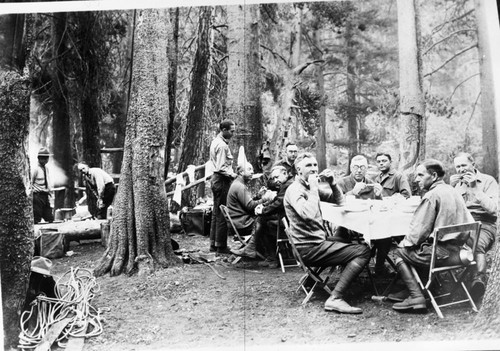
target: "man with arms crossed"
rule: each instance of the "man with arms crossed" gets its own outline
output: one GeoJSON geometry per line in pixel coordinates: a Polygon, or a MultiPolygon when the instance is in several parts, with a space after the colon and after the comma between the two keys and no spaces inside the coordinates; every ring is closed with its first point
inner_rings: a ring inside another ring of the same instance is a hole
{"type": "Polygon", "coordinates": [[[450,185],[454,186],[465,201],[466,205],[475,221],[479,221],[482,223],[481,230],[477,246],[475,259],[477,263],[476,267],[476,271],[472,279],[470,293],[475,300],[479,300],[483,295],[485,291],[486,281],[486,270],[487,266],[485,254],[493,247],[495,241],[496,229],[498,193],[498,183],[493,177],[479,172],[475,167],[474,157],[467,153],[460,153],[454,159],[454,163],[457,174],[450,176],[450,185]]]}
{"type": "Polygon", "coordinates": [[[330,186],[329,191],[320,190],[318,183],[318,166],[316,158],[310,153],[302,153],[295,161],[295,166],[297,173],[295,180],[288,188],[285,194],[284,203],[285,211],[290,223],[290,234],[305,263],[315,266],[329,267],[339,265],[345,266],[331,295],[325,303],[325,310],[342,313],[357,314],[363,312],[360,308],[350,306],[343,298],[344,293],[350,284],[359,274],[368,262],[370,255],[370,250],[365,245],[326,240],[326,235],[319,201],[326,201],[339,204],[343,202],[343,194],[336,184],[333,171],[327,169],[320,174],[330,186]]]}

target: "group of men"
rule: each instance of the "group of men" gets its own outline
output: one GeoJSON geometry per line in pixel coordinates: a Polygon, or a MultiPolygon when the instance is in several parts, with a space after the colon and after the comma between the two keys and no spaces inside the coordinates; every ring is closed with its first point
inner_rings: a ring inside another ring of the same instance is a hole
{"type": "MultiPolygon", "coordinates": [[[[80,204],[87,200],[89,211],[92,216],[99,219],[106,219],[107,215],[107,210],[112,203],[116,192],[113,178],[102,169],[95,167],[90,168],[87,164],[79,163],[77,167],[86,188],[86,193],[84,197],[77,202],[80,204]]],[[[40,148],[37,156],[38,160],[38,164],[33,169],[31,176],[31,186],[33,197],[33,206],[34,224],[40,223],[42,219],[46,222],[50,223],[54,221],[54,217],[53,210],[50,199],[53,191],[53,184],[48,165],[49,159],[51,155],[46,147],[40,148]]]]}
{"type": "MultiPolygon", "coordinates": [[[[410,184],[404,175],[392,168],[391,154],[381,152],[375,156],[379,172],[373,180],[367,176],[368,164],[367,158],[359,154],[351,159],[349,176],[337,178],[332,170],[326,169],[319,173],[315,156],[310,153],[299,153],[295,144],[287,145],[285,158],[275,164],[268,179],[278,184],[274,192],[268,190],[259,198],[252,198],[247,185],[253,174],[252,165],[238,165],[238,174],[232,173],[232,157],[228,143],[234,132],[234,122],[227,120],[220,123],[220,132],[210,147],[210,158],[215,167],[212,185],[214,204],[210,242],[212,251],[228,254],[226,222],[219,209],[219,204],[226,204],[242,231],[253,234],[249,245],[232,253],[254,257],[259,249],[259,242],[265,243],[266,231],[269,232],[269,223],[286,215],[290,225],[291,236],[305,263],[314,266],[331,266],[340,265],[344,267],[331,295],[325,303],[325,310],[354,314],[363,312],[360,308],[349,305],[343,298],[347,288],[369,262],[371,251],[366,245],[353,242],[350,237],[353,233],[339,226],[333,235],[327,234],[320,207],[320,200],[343,205],[347,196],[363,199],[379,199],[390,196],[401,196],[408,199],[412,194],[410,184]]],[[[450,176],[450,185],[444,182],[445,169],[442,163],[432,159],[426,160],[417,167],[415,180],[423,194],[421,201],[413,215],[408,234],[400,239],[394,254],[397,270],[406,288],[401,292],[390,294],[389,298],[395,301],[393,308],[398,311],[418,310],[426,308],[425,298],[410,270],[410,265],[419,268],[428,267],[431,259],[431,235],[436,227],[481,221],[482,225],[476,251],[477,266],[471,284],[471,293],[476,300],[484,294],[486,281],[486,253],[495,243],[498,190],[498,185],[493,177],[483,174],[476,169],[474,160],[470,154],[462,153],[455,157],[454,164],[457,174],[450,176]]],[[[376,240],[373,246],[377,253],[374,273],[384,275],[390,273],[384,263],[392,244],[392,239],[376,240]]],[[[459,246],[466,243],[438,243],[438,264],[447,264],[459,262],[459,246]]]]}

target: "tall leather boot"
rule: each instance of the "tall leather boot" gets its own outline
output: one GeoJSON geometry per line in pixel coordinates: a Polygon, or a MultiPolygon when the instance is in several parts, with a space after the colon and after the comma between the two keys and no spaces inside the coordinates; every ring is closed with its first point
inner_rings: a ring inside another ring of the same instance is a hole
{"type": "Polygon", "coordinates": [[[231,251],[234,255],[247,257],[254,258],[257,256],[255,235],[252,235],[250,239],[244,247],[240,249],[232,250],[231,251]]]}
{"type": "Polygon", "coordinates": [[[426,301],[424,296],[420,288],[409,267],[405,262],[401,260],[397,264],[398,272],[405,283],[409,291],[410,296],[401,302],[393,304],[392,308],[397,311],[417,310],[426,309],[426,301]]]}
{"type": "Polygon", "coordinates": [[[486,286],[486,265],[487,267],[486,259],[484,254],[476,254],[476,259],[475,257],[477,263],[475,272],[472,279],[470,289],[470,294],[474,301],[479,302],[483,296],[485,292],[486,286]]]}
{"type": "Polygon", "coordinates": [[[348,262],[343,270],[337,283],[334,290],[331,295],[325,303],[324,307],[326,311],[335,311],[340,313],[353,314],[357,314],[362,313],[362,308],[350,306],[347,302],[343,300],[343,293],[354,279],[360,274],[364,267],[367,261],[364,257],[358,257],[348,262]]]}

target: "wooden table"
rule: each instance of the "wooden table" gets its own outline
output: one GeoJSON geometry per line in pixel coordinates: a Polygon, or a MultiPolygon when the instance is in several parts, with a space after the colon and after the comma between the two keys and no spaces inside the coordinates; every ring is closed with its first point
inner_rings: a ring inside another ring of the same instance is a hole
{"type": "Polygon", "coordinates": [[[386,209],[381,200],[356,200],[345,206],[340,206],[325,202],[321,202],[321,209],[323,218],[337,226],[342,226],[348,229],[361,233],[368,244],[373,240],[405,235],[408,234],[410,222],[416,207],[414,202],[410,205],[409,203],[398,206],[397,205],[390,209],[386,209]]]}

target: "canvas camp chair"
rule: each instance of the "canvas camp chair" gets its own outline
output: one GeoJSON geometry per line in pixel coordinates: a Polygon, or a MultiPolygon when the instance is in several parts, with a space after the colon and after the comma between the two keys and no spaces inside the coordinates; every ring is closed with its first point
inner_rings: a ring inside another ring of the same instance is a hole
{"type": "MultiPolygon", "coordinates": [[[[298,263],[299,267],[301,267],[305,274],[301,278],[299,281],[299,286],[296,290],[302,289],[306,295],[306,296],[302,302],[302,304],[306,304],[310,299],[318,288],[322,289],[329,294],[331,294],[331,289],[327,285],[328,279],[329,281],[330,273],[326,277],[322,277],[321,275],[327,267],[312,267],[309,265],[305,264],[292,239],[289,226],[286,218],[282,218],[282,222],[284,226],[284,231],[286,235],[292,251],[293,255],[298,263]],[[312,282],[312,285],[307,283],[312,282]]],[[[332,272],[336,266],[331,268],[332,272]]]]}
{"type": "MultiPolygon", "coordinates": [[[[251,237],[251,235],[245,236],[241,236],[236,227],[233,221],[230,216],[228,208],[224,205],[220,205],[220,209],[225,219],[228,224],[232,229],[234,233],[234,235],[241,244],[240,248],[242,248],[246,246],[251,237]]],[[[232,263],[232,264],[236,264],[240,261],[242,257],[238,256],[232,263]]],[[[261,254],[257,252],[257,256],[263,260],[265,259],[261,254]]]]}
{"type": "Polygon", "coordinates": [[[437,314],[440,318],[444,318],[440,308],[443,307],[469,302],[473,311],[479,312],[468,290],[464,281],[467,277],[472,267],[476,265],[474,258],[481,226],[481,222],[473,222],[475,223],[446,226],[434,229],[434,236],[428,279],[424,282],[421,276],[413,266],[410,267],[415,278],[424,292],[428,295],[437,314]],[[468,235],[472,240],[472,253],[470,261],[464,260],[462,264],[446,266],[437,266],[436,261],[437,257],[436,252],[438,241],[445,241],[449,238],[456,238],[458,234],[461,236],[468,235]],[[431,290],[431,284],[435,282],[439,283],[439,277],[446,273],[450,275],[453,283],[456,288],[447,293],[435,296],[431,290]],[[450,295],[461,290],[457,287],[460,286],[466,298],[446,303],[439,304],[436,300],[450,295]]]}

